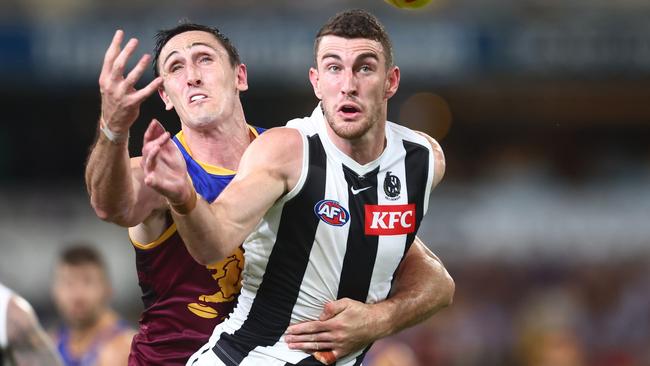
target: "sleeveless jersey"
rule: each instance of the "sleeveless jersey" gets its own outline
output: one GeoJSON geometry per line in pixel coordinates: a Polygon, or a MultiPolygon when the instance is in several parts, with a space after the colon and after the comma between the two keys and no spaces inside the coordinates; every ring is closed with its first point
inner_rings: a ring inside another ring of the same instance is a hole
{"type": "MultiPolygon", "coordinates": [[[[226,318],[232,310],[241,286],[240,277],[243,266],[243,252],[240,248],[228,258],[209,266],[202,266],[192,258],[177,231],[170,214],[168,212],[168,228],[156,241],[149,243],[141,243],[131,240],[135,248],[137,270],[144,308],[139,324],[139,331],[133,340],[128,365],[142,365],[163,364],[167,365],[184,364],[190,355],[206,342],[215,326],[226,318]]],[[[235,175],[234,171],[195,161],[180,131],[173,139],[185,159],[189,174],[196,190],[206,201],[211,202],[216,198],[235,175]]],[[[249,127],[253,138],[262,132],[261,128],[249,127]]]]}
{"type": "Polygon", "coordinates": [[[126,322],[122,320],[118,320],[112,327],[97,335],[86,352],[82,355],[78,357],[73,356],[69,350],[69,329],[66,327],[61,327],[58,332],[57,339],[57,350],[62,359],[65,366],[92,366],[96,365],[100,351],[103,345],[110,341],[121,333],[130,328],[126,322]]]}
{"type": "MultiPolygon", "coordinates": [[[[266,364],[322,365],[310,355],[301,351],[288,349],[282,336],[289,325],[317,319],[327,302],[346,297],[366,303],[374,303],[385,299],[390,292],[394,275],[404,255],[412,243],[427,207],[434,171],[434,158],[431,146],[427,139],[411,130],[390,122],[386,123],[386,148],[375,161],[361,165],[339,150],[328,137],[322,111],[318,106],[311,117],[290,121],[289,126],[297,128],[303,137],[303,166],[298,184],[268,211],[256,229],[245,241],[245,265],[242,291],[236,308],[231,317],[217,327],[209,343],[196,353],[188,363],[210,349],[224,365],[253,365],[266,357],[266,364]]],[[[337,361],[337,365],[361,365],[366,350],[355,352],[337,361]]]]}
{"type": "Polygon", "coordinates": [[[7,324],[8,322],[8,306],[12,295],[12,291],[0,283],[0,366],[7,364],[5,358],[8,346],[7,324]]]}

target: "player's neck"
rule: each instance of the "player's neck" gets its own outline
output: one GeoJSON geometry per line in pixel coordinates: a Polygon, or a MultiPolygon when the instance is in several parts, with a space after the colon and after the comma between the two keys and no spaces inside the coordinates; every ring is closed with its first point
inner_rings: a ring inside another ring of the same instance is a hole
{"type": "Polygon", "coordinates": [[[216,123],[208,129],[199,130],[183,127],[183,133],[185,142],[189,148],[194,159],[207,164],[224,168],[236,171],[240,160],[243,153],[250,143],[252,139],[250,130],[242,115],[241,118],[234,118],[216,123]]]}
{"type": "Polygon", "coordinates": [[[96,322],[88,326],[82,327],[76,327],[70,328],[70,333],[69,344],[71,351],[75,354],[81,354],[85,352],[88,347],[92,344],[97,336],[107,329],[113,326],[118,320],[117,314],[115,314],[111,309],[106,309],[98,318],[96,322]]]}
{"type": "Polygon", "coordinates": [[[327,128],[328,135],[333,144],[341,151],[361,165],[364,165],[377,159],[383,152],[386,146],[385,123],[376,123],[361,137],[354,139],[343,138],[337,135],[328,125],[327,128]]]}

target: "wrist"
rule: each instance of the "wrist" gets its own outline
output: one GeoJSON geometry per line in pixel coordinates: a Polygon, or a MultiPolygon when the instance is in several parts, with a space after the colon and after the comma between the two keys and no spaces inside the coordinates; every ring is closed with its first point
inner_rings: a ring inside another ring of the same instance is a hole
{"type": "Polygon", "coordinates": [[[373,323],[368,325],[374,327],[373,335],[375,336],[375,340],[389,336],[397,332],[394,321],[396,319],[400,317],[398,307],[389,299],[371,305],[371,310],[373,321],[373,323]]]}
{"type": "Polygon", "coordinates": [[[110,126],[106,122],[103,117],[100,117],[99,126],[100,130],[103,134],[111,143],[116,144],[121,144],[128,141],[129,137],[129,131],[123,132],[116,131],[110,128],[110,126]]]}
{"type": "Polygon", "coordinates": [[[190,189],[190,194],[189,198],[179,203],[168,201],[170,206],[171,210],[178,214],[182,215],[186,215],[190,213],[196,206],[198,198],[198,196],[195,189],[190,185],[191,191],[190,189]]]}

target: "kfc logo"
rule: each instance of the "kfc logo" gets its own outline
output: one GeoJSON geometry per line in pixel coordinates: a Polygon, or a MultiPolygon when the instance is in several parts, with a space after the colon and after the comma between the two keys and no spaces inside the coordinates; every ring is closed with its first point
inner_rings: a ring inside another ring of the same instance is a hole
{"type": "Polygon", "coordinates": [[[365,235],[396,235],[407,234],[415,232],[415,215],[416,211],[415,204],[408,204],[404,205],[365,205],[365,235]]]}

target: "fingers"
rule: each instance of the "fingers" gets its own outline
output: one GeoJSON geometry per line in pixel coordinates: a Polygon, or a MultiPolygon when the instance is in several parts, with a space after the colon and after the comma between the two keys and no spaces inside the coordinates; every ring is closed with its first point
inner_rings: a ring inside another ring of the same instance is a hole
{"type": "Polygon", "coordinates": [[[120,51],[120,46],[123,40],[124,32],[118,29],[115,33],[113,38],[105,54],[104,61],[101,73],[102,77],[108,75],[112,69],[114,61],[120,51]]]}
{"type": "Polygon", "coordinates": [[[128,60],[130,58],[138,44],[138,40],[134,38],[131,38],[119,54],[115,60],[111,71],[111,75],[113,80],[118,80],[122,78],[124,73],[125,68],[128,60]]]}
{"type": "MultiPolygon", "coordinates": [[[[153,140],[148,143],[148,151],[145,158],[144,166],[145,172],[150,172],[154,171],[158,159],[158,155],[160,151],[164,148],[164,143],[170,142],[169,137],[169,133],[165,131],[165,132],[153,140]]],[[[162,156],[162,157],[164,161],[164,156],[162,156]]]]}
{"type": "Polygon", "coordinates": [[[125,80],[127,87],[133,87],[143,74],[146,69],[151,58],[150,54],[144,54],[140,59],[136,65],[129,73],[126,77],[125,80]]]}
{"type": "Polygon", "coordinates": [[[133,96],[136,100],[140,101],[145,99],[152,94],[161,86],[163,82],[163,78],[160,76],[150,82],[148,85],[134,93],[133,96]]]}
{"type": "Polygon", "coordinates": [[[308,321],[310,322],[305,322],[293,325],[287,328],[286,334],[291,335],[299,335],[306,334],[311,335],[315,333],[319,333],[325,330],[323,326],[320,321],[308,321]]]}
{"type": "MultiPolygon", "coordinates": [[[[144,143],[145,145],[149,142],[154,140],[159,137],[159,136],[165,132],[165,130],[161,123],[156,119],[154,117],[150,123],[147,128],[144,134],[144,143]]],[[[143,145],[143,149],[144,151],[144,147],[143,145]]]]}
{"type": "Polygon", "coordinates": [[[325,321],[330,319],[334,317],[343,311],[348,307],[347,301],[346,297],[342,299],[338,300],[327,303],[324,307],[322,312],[319,317],[319,321],[325,321]]]}

